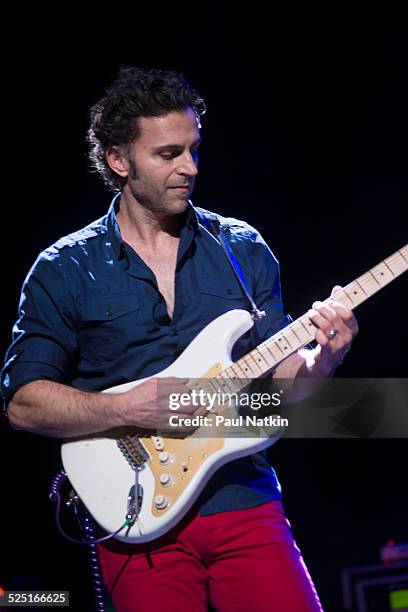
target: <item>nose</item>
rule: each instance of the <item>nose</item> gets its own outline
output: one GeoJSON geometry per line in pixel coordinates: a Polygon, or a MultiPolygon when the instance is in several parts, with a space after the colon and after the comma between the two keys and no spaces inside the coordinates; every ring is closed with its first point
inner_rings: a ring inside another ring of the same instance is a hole
{"type": "Polygon", "coordinates": [[[197,163],[192,154],[188,150],[180,159],[180,163],[177,169],[178,173],[185,176],[194,177],[198,174],[198,170],[197,163]]]}

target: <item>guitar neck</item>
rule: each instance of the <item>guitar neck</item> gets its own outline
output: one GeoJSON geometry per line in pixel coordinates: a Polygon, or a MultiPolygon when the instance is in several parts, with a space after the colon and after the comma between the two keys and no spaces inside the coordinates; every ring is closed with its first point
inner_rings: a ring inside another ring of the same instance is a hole
{"type": "MultiPolygon", "coordinates": [[[[234,391],[239,391],[246,386],[245,379],[258,378],[275,367],[288,356],[314,340],[315,332],[315,327],[306,313],[299,318],[249,352],[221,373],[217,378],[229,380],[229,387],[234,387],[234,391]]],[[[335,300],[352,310],[388,284],[408,269],[408,244],[403,247],[337,292],[335,300]]],[[[328,302],[331,298],[327,298],[324,303],[328,302]]]]}

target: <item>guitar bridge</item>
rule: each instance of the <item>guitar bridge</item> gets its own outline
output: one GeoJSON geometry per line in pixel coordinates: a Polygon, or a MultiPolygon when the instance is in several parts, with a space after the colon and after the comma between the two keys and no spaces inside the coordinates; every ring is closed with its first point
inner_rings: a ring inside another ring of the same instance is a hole
{"type": "Polygon", "coordinates": [[[147,462],[150,458],[149,454],[143,445],[135,434],[132,434],[118,440],[117,443],[118,446],[123,455],[128,462],[132,469],[136,470],[140,466],[147,462]]]}

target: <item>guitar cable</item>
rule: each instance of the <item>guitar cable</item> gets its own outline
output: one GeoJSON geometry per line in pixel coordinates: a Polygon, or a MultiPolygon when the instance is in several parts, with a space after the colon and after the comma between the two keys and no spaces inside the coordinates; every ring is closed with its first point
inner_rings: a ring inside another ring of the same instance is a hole
{"type": "Polygon", "coordinates": [[[57,527],[63,537],[72,543],[77,544],[87,545],[90,565],[91,579],[96,612],[105,612],[105,590],[103,582],[99,553],[97,545],[119,534],[124,528],[129,527],[134,523],[134,518],[132,513],[128,512],[126,519],[120,528],[114,532],[98,539],[95,536],[95,524],[85,507],[80,501],[78,497],[71,497],[71,501],[66,503],[72,505],[83,536],[82,540],[75,539],[64,532],[59,518],[61,507],[61,489],[63,485],[68,479],[65,472],[62,468],[53,478],[49,488],[48,496],[50,501],[56,502],[56,509],[55,518],[57,527]]]}
{"type": "MultiPolygon", "coordinates": [[[[61,496],[60,491],[64,483],[68,479],[64,470],[62,468],[54,477],[50,485],[48,497],[51,502],[56,502],[56,509],[55,518],[57,527],[63,537],[72,543],[76,544],[85,545],[98,544],[114,537],[120,533],[124,529],[131,526],[134,521],[133,516],[128,514],[122,525],[114,532],[109,533],[109,534],[98,539],[86,539],[80,540],[73,538],[66,533],[62,527],[59,516],[61,508],[61,496]]],[[[71,500],[75,507],[80,499],[71,500]]]]}

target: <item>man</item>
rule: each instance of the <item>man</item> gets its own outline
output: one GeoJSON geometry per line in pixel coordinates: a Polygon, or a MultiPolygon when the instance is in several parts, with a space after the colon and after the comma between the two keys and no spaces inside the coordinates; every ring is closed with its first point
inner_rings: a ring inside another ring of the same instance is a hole
{"type": "MultiPolygon", "coordinates": [[[[58,241],[39,256],[23,287],[19,317],[3,373],[3,392],[12,426],[51,437],[74,438],[125,425],[152,430],[162,426],[170,416],[169,394],[186,392],[184,381],[173,379],[160,386],[154,375],[170,365],[206,324],[231,308],[247,308],[247,300],[221,248],[203,222],[207,212],[196,210],[189,201],[197,173],[203,100],[177,73],[128,67],[121,70],[115,82],[91,111],[90,139],[92,163],[116,194],[107,215],[85,228],[58,241]],[[144,377],[153,377],[127,392],[108,396],[97,391],[144,377]]],[[[261,454],[228,463],[212,478],[192,511],[170,533],[148,545],[128,546],[114,540],[100,549],[105,581],[118,611],[206,609],[208,599],[217,611],[243,610],[316,611],[322,608],[289,530],[280,502],[280,488],[273,470],[261,454]]],[[[288,323],[281,304],[278,264],[259,234],[245,223],[234,219],[223,219],[232,249],[265,317],[255,323],[255,331],[244,335],[234,346],[234,358],[241,356],[288,323]]],[[[287,357],[274,371],[273,377],[292,379],[292,397],[302,396],[302,377],[330,377],[349,348],[358,328],[353,313],[334,301],[329,305],[315,304],[310,316],[316,327],[316,349],[287,357]]],[[[180,407],[178,417],[202,414],[203,407],[180,407]]]]}

